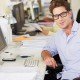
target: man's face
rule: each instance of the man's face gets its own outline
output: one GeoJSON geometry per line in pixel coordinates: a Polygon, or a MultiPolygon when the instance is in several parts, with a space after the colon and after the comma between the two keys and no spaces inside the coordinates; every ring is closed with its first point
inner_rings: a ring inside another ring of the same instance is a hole
{"type": "Polygon", "coordinates": [[[58,24],[60,28],[65,29],[67,29],[71,21],[72,14],[71,11],[68,11],[64,8],[66,7],[60,6],[62,7],[57,7],[53,9],[53,15],[54,21],[58,24]]]}

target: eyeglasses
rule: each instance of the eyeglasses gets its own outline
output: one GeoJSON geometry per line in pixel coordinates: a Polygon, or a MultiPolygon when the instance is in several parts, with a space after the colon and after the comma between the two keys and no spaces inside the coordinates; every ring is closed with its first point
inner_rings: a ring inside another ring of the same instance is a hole
{"type": "Polygon", "coordinates": [[[53,15],[54,20],[60,19],[59,18],[59,16],[63,18],[64,17],[66,17],[68,12],[66,11],[67,12],[63,12],[59,14],[53,15]]]}

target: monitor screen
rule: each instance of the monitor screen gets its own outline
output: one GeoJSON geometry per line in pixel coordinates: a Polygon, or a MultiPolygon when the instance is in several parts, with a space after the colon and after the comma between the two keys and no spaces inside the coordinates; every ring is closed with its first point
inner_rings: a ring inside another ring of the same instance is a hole
{"type": "Polygon", "coordinates": [[[0,28],[0,51],[2,51],[7,45],[2,32],[1,27],[0,28]]]}
{"type": "Polygon", "coordinates": [[[24,8],[24,4],[22,3],[17,4],[19,5],[20,15],[20,20],[22,25],[24,25],[25,21],[25,15],[24,8]]]}
{"type": "Polygon", "coordinates": [[[13,6],[13,15],[16,19],[18,24],[20,21],[20,16],[19,5],[17,4],[13,6]]]}
{"type": "Polygon", "coordinates": [[[20,12],[19,5],[17,4],[13,6],[13,10],[12,11],[13,15],[15,18],[17,22],[17,23],[14,24],[14,26],[13,30],[12,30],[14,34],[18,34],[18,32],[22,30],[22,27],[20,17],[20,12]]]}

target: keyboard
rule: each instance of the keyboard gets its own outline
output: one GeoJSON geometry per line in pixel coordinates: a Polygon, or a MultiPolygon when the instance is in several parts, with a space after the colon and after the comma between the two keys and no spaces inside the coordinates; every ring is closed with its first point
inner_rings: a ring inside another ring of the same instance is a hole
{"type": "Polygon", "coordinates": [[[24,61],[25,68],[26,67],[37,67],[39,63],[39,60],[38,59],[28,58],[24,61]]]}

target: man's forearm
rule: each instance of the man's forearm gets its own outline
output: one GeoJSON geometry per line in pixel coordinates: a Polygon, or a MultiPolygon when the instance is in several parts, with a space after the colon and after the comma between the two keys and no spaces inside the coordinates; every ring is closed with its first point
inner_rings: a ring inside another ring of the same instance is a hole
{"type": "Polygon", "coordinates": [[[52,56],[49,51],[45,50],[44,51],[43,50],[41,54],[44,61],[46,65],[54,68],[57,67],[57,64],[55,60],[52,56]]]}

